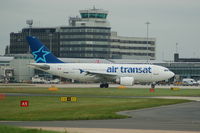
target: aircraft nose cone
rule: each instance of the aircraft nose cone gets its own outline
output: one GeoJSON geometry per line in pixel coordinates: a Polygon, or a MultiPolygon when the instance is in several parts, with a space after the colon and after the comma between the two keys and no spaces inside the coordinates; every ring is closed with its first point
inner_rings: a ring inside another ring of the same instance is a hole
{"type": "Polygon", "coordinates": [[[170,71],[169,74],[169,78],[171,78],[175,76],[175,74],[174,73],[170,71]]]}

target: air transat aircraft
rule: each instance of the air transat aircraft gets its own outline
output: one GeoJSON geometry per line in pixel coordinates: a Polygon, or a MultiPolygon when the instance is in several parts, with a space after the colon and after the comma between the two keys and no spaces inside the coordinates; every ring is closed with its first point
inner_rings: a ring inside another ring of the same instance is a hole
{"type": "Polygon", "coordinates": [[[46,46],[41,43],[37,38],[32,36],[27,36],[27,40],[29,44],[36,63],[31,63],[30,65],[37,69],[50,73],[54,75],[60,76],[65,78],[72,79],[80,81],[95,82],[100,82],[100,87],[103,88],[108,88],[109,86],[108,82],[116,82],[122,85],[130,86],[134,85],[135,82],[149,82],[153,83],[159,81],[166,80],[174,76],[174,73],[172,72],[168,69],[164,67],[156,65],[146,64],[111,64],[89,63],[66,63],[60,60],[53,55],[46,46]]]}

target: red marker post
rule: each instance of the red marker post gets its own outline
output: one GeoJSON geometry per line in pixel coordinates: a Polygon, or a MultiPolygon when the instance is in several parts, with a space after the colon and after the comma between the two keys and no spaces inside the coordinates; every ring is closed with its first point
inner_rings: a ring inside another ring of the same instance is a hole
{"type": "Polygon", "coordinates": [[[155,92],[155,90],[156,89],[152,88],[148,90],[151,92],[155,92]]]}
{"type": "Polygon", "coordinates": [[[0,100],[6,99],[5,98],[5,94],[0,93],[0,100]]]}
{"type": "Polygon", "coordinates": [[[20,101],[20,106],[23,107],[28,107],[29,105],[29,101],[25,100],[27,101],[20,101]]]}

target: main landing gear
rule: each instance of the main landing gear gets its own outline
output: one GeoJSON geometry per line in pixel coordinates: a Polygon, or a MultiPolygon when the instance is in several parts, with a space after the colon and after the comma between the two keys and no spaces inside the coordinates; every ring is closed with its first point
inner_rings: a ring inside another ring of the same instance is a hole
{"type": "Polygon", "coordinates": [[[151,84],[151,88],[154,89],[155,89],[156,83],[157,82],[152,82],[151,84]]]}
{"type": "Polygon", "coordinates": [[[107,83],[101,83],[100,86],[100,88],[108,88],[109,86],[109,84],[107,83]]]}
{"type": "Polygon", "coordinates": [[[154,89],[156,84],[154,83],[152,83],[151,86],[152,89],[154,89]]]}
{"type": "Polygon", "coordinates": [[[155,87],[156,83],[152,83],[151,86],[152,87],[148,90],[151,92],[155,92],[155,87]]]}

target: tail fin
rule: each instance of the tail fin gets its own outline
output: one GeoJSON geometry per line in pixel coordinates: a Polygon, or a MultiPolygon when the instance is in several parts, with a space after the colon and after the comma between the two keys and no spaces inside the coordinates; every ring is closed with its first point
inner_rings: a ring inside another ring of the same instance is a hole
{"type": "Polygon", "coordinates": [[[65,63],[55,57],[44,44],[43,44],[35,37],[31,36],[27,36],[27,40],[30,46],[31,52],[34,57],[36,63],[65,63]]]}

